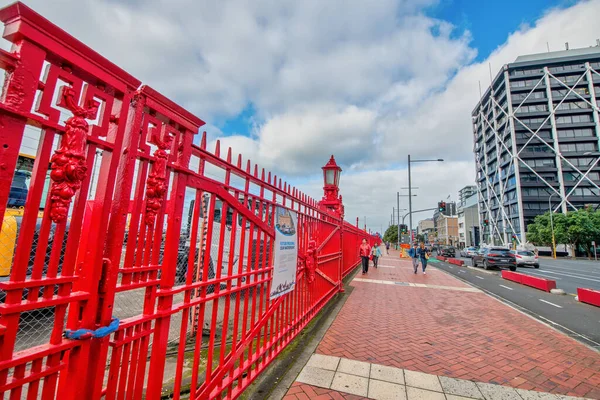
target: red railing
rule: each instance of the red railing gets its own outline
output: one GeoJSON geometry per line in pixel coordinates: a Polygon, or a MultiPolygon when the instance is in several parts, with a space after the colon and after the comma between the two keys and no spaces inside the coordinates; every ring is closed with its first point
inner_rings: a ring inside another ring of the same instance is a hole
{"type": "Polygon", "coordinates": [[[205,134],[196,146],[193,138],[204,122],[133,77],[19,2],[0,10],[5,39],[13,43],[11,52],[0,51],[0,67],[5,71],[0,110],[0,295],[0,392],[12,398],[43,399],[157,399],[167,393],[176,399],[188,391],[193,399],[236,398],[295,337],[342,287],[342,279],[358,265],[358,246],[365,233],[343,219],[338,210],[328,208],[240,157],[232,161],[231,148],[223,158],[217,141],[215,152],[207,151],[205,134]],[[295,290],[274,300],[269,297],[272,278],[276,211],[279,207],[296,212],[299,255],[295,290]],[[121,320],[117,330],[106,336],[73,340],[63,337],[64,330],[95,329],[110,326],[113,317],[121,320]]]}

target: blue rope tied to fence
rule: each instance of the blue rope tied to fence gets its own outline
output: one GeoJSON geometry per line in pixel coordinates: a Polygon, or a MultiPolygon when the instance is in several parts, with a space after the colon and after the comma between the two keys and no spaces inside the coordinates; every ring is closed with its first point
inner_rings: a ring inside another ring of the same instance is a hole
{"type": "Polygon", "coordinates": [[[108,326],[102,327],[95,330],[83,329],[79,329],[74,331],[70,330],[65,330],[64,335],[67,339],[77,340],[93,338],[101,338],[106,336],[114,332],[118,329],[120,322],[118,318],[113,318],[108,326]]]}

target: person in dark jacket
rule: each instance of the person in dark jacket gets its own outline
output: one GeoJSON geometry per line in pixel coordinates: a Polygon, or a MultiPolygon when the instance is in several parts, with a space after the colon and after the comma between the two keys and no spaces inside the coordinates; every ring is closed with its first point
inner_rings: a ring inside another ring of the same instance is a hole
{"type": "Polygon", "coordinates": [[[416,274],[418,269],[419,261],[418,247],[416,241],[414,244],[413,242],[413,247],[408,251],[408,255],[411,257],[413,265],[414,274],[416,274]]]}
{"type": "MultiPolygon", "coordinates": [[[[426,248],[423,242],[420,245],[420,247],[417,251],[418,256],[421,263],[422,267],[423,274],[426,274],[427,261],[431,253],[430,253],[429,249],[426,248]]],[[[415,274],[416,272],[416,268],[418,267],[415,267],[415,274]]]]}
{"type": "Polygon", "coordinates": [[[359,248],[359,252],[362,262],[362,273],[363,275],[367,273],[368,272],[369,262],[369,258],[371,254],[371,247],[368,243],[367,239],[363,239],[361,244],[359,248]]]}

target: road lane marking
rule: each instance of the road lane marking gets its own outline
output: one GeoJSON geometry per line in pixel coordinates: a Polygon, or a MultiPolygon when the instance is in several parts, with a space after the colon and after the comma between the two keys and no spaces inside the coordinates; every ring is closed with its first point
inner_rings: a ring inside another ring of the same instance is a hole
{"type": "MultiPolygon", "coordinates": [[[[598,279],[593,279],[580,276],[562,273],[547,271],[543,272],[547,274],[552,274],[556,275],[565,276],[571,277],[584,280],[588,280],[591,281],[600,282],[600,280],[598,279]]],[[[536,272],[539,273],[543,273],[541,272],[536,272]]]]}
{"type": "Polygon", "coordinates": [[[541,275],[541,277],[547,277],[551,278],[555,280],[561,280],[561,278],[556,278],[556,277],[552,275],[546,274],[539,272],[529,272],[530,275],[534,276],[541,275]]]}
{"type": "Polygon", "coordinates": [[[552,303],[542,299],[539,299],[540,301],[548,304],[558,308],[563,308],[562,306],[552,303]]]}
{"type": "Polygon", "coordinates": [[[476,276],[476,278],[484,280],[483,279],[485,278],[478,276],[476,276]]]}
{"type": "Polygon", "coordinates": [[[584,270],[572,268],[553,267],[553,266],[546,265],[542,265],[543,269],[546,270],[564,272],[570,273],[585,274],[600,275],[600,271],[588,270],[584,270]]]}
{"type": "Polygon", "coordinates": [[[515,289],[502,285],[498,285],[506,289],[510,290],[514,290],[515,289]]]}

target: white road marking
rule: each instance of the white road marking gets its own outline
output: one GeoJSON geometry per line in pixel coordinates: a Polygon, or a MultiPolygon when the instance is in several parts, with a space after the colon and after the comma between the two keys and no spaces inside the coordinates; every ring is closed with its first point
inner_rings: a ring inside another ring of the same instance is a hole
{"type": "Polygon", "coordinates": [[[551,271],[565,272],[569,273],[584,274],[600,275],[600,271],[588,270],[574,270],[574,268],[566,268],[550,266],[546,265],[542,265],[544,271],[550,270],[551,271]]]}
{"type": "Polygon", "coordinates": [[[541,275],[539,276],[545,278],[547,278],[545,277],[551,278],[554,280],[561,280],[561,278],[558,278],[553,275],[546,274],[541,272],[530,272],[529,274],[533,276],[541,275]]]}
{"type": "Polygon", "coordinates": [[[442,289],[467,292],[479,293],[482,291],[473,287],[460,287],[446,286],[426,284],[419,283],[405,282],[400,282],[384,280],[380,280],[361,278],[354,278],[353,282],[361,282],[381,284],[390,285],[396,285],[400,287],[412,287],[425,288],[442,289]]]}
{"type": "Polygon", "coordinates": [[[498,285],[506,289],[510,290],[514,290],[515,289],[502,285],[498,285]]]}
{"type": "Polygon", "coordinates": [[[558,305],[555,304],[542,299],[539,299],[540,301],[548,304],[558,308],[563,308],[562,306],[558,305]]]}
{"type": "Polygon", "coordinates": [[[484,280],[483,279],[485,278],[478,276],[476,276],[476,278],[484,280]]]}
{"type": "MultiPolygon", "coordinates": [[[[562,273],[553,272],[549,271],[545,271],[544,273],[571,277],[579,279],[592,281],[599,282],[600,282],[600,280],[598,279],[593,279],[581,276],[568,274],[562,273]]],[[[542,272],[536,272],[541,274],[542,272]]]]}

